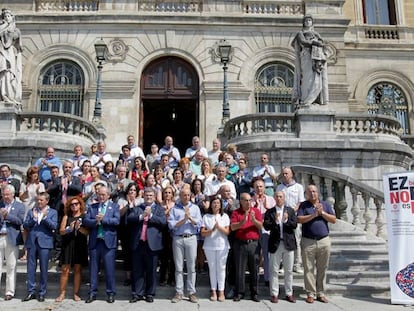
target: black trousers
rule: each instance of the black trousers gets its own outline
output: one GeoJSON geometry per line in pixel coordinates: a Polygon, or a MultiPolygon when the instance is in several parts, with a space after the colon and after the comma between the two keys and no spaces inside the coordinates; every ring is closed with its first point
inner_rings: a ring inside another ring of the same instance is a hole
{"type": "Polygon", "coordinates": [[[235,282],[235,294],[245,295],[245,277],[246,265],[249,272],[249,281],[250,295],[257,295],[258,281],[259,254],[260,249],[258,241],[250,241],[248,242],[236,239],[234,241],[234,260],[236,273],[235,282]]]}

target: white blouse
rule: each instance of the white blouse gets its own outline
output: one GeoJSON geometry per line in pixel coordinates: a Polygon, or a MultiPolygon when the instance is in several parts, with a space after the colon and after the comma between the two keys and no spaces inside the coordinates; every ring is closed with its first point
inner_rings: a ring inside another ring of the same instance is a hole
{"type": "MultiPolygon", "coordinates": [[[[204,240],[203,249],[210,250],[221,250],[230,248],[227,235],[216,229],[210,235],[205,237],[204,240]]],[[[207,228],[205,229],[211,230],[214,226],[216,222],[222,227],[230,226],[230,220],[228,215],[224,213],[223,215],[217,214],[218,215],[208,214],[204,214],[202,221],[202,227],[207,228]]]]}

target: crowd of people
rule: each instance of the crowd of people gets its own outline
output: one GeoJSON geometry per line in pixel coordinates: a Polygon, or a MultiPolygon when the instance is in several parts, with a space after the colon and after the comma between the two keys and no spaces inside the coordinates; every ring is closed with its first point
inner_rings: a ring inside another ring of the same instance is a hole
{"type": "Polygon", "coordinates": [[[318,187],[310,184],[306,189],[295,181],[292,169],[285,166],[280,173],[276,172],[267,153],[263,153],[257,166],[249,167],[247,157],[231,144],[222,152],[219,139],[215,139],[209,151],[201,145],[199,137],[195,136],[183,158],[173,143],[173,137],[167,136],[162,147],[151,145],[151,152],[145,156],[141,148],[136,145],[134,137],[130,135],[120,150],[119,158],[115,161],[102,141],[92,145],[88,155],[81,146],[75,146],[73,156],[62,161],[55,155],[53,147],[48,147],[44,155],[29,168],[23,181],[13,177],[9,164],[0,165],[1,181],[0,222],[0,258],[4,258],[7,267],[5,301],[15,298],[17,260],[27,261],[27,292],[22,301],[36,299],[44,302],[47,290],[49,260],[57,260],[61,268],[60,293],[55,302],[62,302],[67,296],[66,290],[71,270],[73,275],[73,301],[81,301],[80,288],[83,267],[89,266],[89,289],[84,301],[90,303],[97,299],[99,274],[104,274],[107,302],[114,303],[116,294],[115,265],[118,248],[121,253],[125,275],[124,285],[131,288],[130,304],[142,300],[153,303],[157,286],[175,286],[175,295],[170,302],[177,303],[186,295],[191,302],[198,302],[196,282],[197,274],[208,270],[212,301],[243,300],[248,293],[251,300],[258,302],[259,268],[263,270],[264,283],[269,289],[270,301],[277,304],[279,297],[279,269],[284,269],[284,298],[291,303],[297,302],[293,290],[293,272],[304,273],[306,302],[312,303],[316,300],[327,303],[325,282],[330,250],[328,222],[334,223],[336,219],[332,207],[319,199],[318,187]],[[40,280],[36,283],[37,262],[40,267],[40,280]],[[246,268],[249,272],[247,292],[245,281],[246,268]],[[22,256],[19,260],[19,245],[24,245],[22,256]]]}

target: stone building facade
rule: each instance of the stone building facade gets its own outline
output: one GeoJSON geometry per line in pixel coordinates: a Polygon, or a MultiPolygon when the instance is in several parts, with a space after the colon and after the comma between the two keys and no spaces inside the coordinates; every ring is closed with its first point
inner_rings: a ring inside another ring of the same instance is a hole
{"type": "MultiPolygon", "coordinates": [[[[199,135],[203,144],[209,148],[213,139],[223,130],[223,65],[218,54],[218,46],[223,38],[232,47],[227,73],[230,119],[255,114],[294,113],[291,97],[295,55],[291,43],[294,36],[301,28],[303,14],[311,14],[315,22],[315,28],[328,43],[329,51],[328,68],[330,101],[327,115],[383,114],[395,117],[403,126],[396,132],[409,143],[413,129],[414,61],[413,56],[414,4],[407,0],[272,0],[172,0],[168,1],[148,0],[68,0],[2,1],[15,15],[23,40],[23,92],[22,111],[26,114],[49,114],[65,121],[69,115],[73,124],[84,120],[90,134],[80,137],[69,135],[64,122],[56,122],[54,127],[64,129],[56,133],[26,135],[33,123],[23,130],[18,117],[14,124],[16,133],[9,137],[3,132],[3,147],[32,148],[32,159],[41,155],[47,145],[54,144],[62,157],[70,153],[70,146],[79,141],[87,149],[90,142],[99,135],[92,134],[98,73],[94,44],[102,38],[108,48],[102,71],[102,115],[100,119],[109,151],[116,156],[129,133],[133,134],[147,152],[152,141],[162,145],[165,135],[172,135],[181,151],[190,145],[192,136],[199,135]]],[[[340,145],[329,146],[338,150],[332,158],[345,157],[328,168],[366,181],[374,180],[377,186],[383,172],[409,168],[412,155],[411,148],[398,138],[393,138],[390,145],[387,136],[376,135],[366,152],[358,155],[361,163],[355,172],[352,152],[364,148],[367,137],[357,137],[359,144],[350,143],[352,151],[345,156],[348,138],[339,137],[340,145]],[[386,147],[378,147],[380,155],[374,158],[375,142],[385,143],[386,147]],[[368,171],[374,171],[368,179],[363,176],[368,171]]],[[[257,162],[260,151],[270,151],[278,166],[300,162],[324,167],[326,157],[315,158],[320,149],[306,154],[301,147],[310,136],[292,139],[282,135],[266,136],[262,142],[253,139],[254,143],[236,140],[244,150],[251,153],[251,163],[257,162]]],[[[328,144],[326,133],[316,130],[313,146],[328,144]]],[[[328,126],[333,131],[341,127],[351,128],[356,121],[345,124],[328,126]]],[[[22,172],[27,165],[27,159],[18,165],[22,172]]],[[[359,132],[357,126],[348,132],[359,132]]],[[[0,160],[5,163],[9,155],[0,160]]]]}

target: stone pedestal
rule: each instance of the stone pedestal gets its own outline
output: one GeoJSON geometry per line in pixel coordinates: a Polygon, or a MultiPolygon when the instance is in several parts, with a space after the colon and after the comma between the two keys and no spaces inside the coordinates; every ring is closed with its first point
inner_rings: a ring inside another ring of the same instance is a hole
{"type": "Polygon", "coordinates": [[[330,137],[334,137],[336,134],[334,131],[334,120],[335,112],[328,109],[321,106],[313,105],[307,108],[300,108],[296,113],[296,126],[298,138],[306,138],[321,139],[330,137]]]}
{"type": "Polygon", "coordinates": [[[0,139],[5,139],[3,138],[9,139],[14,138],[16,135],[16,123],[17,115],[19,111],[18,107],[13,103],[4,102],[0,102],[0,139]]]}

